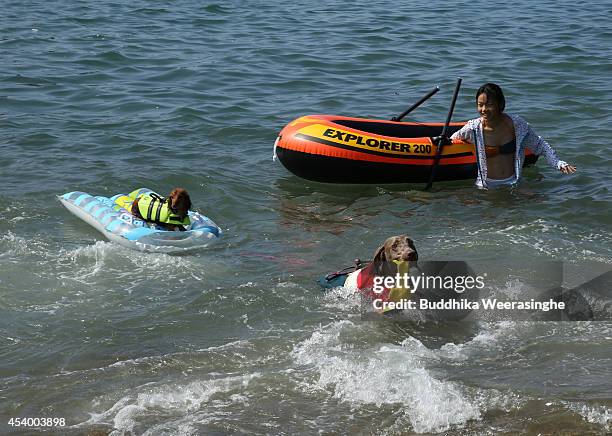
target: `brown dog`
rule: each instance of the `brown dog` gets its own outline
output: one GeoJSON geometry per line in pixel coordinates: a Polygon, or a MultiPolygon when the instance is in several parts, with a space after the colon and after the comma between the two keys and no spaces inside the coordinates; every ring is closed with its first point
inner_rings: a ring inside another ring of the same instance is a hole
{"type": "Polygon", "coordinates": [[[170,209],[183,220],[188,214],[188,212],[192,205],[188,192],[183,188],[177,187],[173,189],[168,197],[168,201],[170,209]]]}
{"type": "MultiPolygon", "coordinates": [[[[171,213],[176,216],[182,221],[188,216],[188,212],[192,205],[188,192],[183,188],[177,187],[174,188],[166,199],[168,207],[171,213]]],[[[182,225],[178,225],[144,218],[140,212],[139,205],[138,205],[140,197],[133,201],[131,211],[134,216],[148,222],[153,222],[167,230],[174,231],[184,231],[185,229],[182,225]]]]}
{"type": "Polygon", "coordinates": [[[389,266],[393,264],[393,261],[402,261],[411,262],[418,261],[418,254],[413,241],[411,238],[404,234],[404,235],[393,236],[388,238],[380,247],[376,249],[372,263],[374,263],[377,274],[394,274],[396,271],[388,271],[389,266]]]}
{"type": "Polygon", "coordinates": [[[418,254],[413,241],[409,236],[404,234],[390,237],[379,247],[375,251],[373,260],[365,267],[357,270],[349,274],[344,285],[346,287],[350,287],[360,289],[371,286],[371,281],[374,276],[393,276],[398,273],[397,264],[392,261],[399,261],[414,262],[418,261],[418,254]]]}

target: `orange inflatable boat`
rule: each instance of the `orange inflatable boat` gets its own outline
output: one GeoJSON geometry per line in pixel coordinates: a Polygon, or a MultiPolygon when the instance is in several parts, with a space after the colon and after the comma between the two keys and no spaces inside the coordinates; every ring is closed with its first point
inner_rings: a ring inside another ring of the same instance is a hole
{"type": "MultiPolygon", "coordinates": [[[[275,156],[293,174],[312,181],[335,183],[426,183],[429,178],[437,149],[431,138],[441,134],[444,123],[421,123],[378,120],[329,115],[309,115],[294,120],[282,129],[275,143],[275,156]]],[[[474,145],[460,142],[444,146],[435,175],[435,181],[444,181],[476,178],[477,167],[474,145]]],[[[463,126],[466,122],[450,123],[447,132],[449,136],[463,126]]],[[[525,157],[525,165],[533,164],[538,158],[528,150],[525,157]]]]}

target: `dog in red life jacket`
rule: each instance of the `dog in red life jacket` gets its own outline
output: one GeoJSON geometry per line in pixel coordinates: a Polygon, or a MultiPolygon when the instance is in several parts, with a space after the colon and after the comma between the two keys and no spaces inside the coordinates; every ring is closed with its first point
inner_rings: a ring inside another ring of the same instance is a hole
{"type": "Polygon", "coordinates": [[[375,251],[373,260],[368,265],[349,274],[346,279],[344,286],[349,288],[358,289],[363,296],[369,299],[380,299],[383,301],[389,301],[390,297],[390,289],[386,289],[379,293],[373,292],[375,277],[395,277],[399,272],[398,267],[400,262],[414,262],[418,261],[418,254],[413,241],[410,237],[404,234],[390,237],[379,247],[375,251]]]}

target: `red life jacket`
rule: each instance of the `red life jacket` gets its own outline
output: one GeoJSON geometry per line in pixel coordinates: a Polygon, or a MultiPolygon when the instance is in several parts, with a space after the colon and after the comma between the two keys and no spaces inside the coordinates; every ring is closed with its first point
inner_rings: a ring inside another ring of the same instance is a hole
{"type": "MultiPolygon", "coordinates": [[[[412,294],[409,287],[393,287],[389,288],[379,283],[378,288],[383,287],[382,292],[374,292],[374,281],[376,274],[374,263],[371,264],[359,271],[357,278],[357,286],[363,296],[370,301],[379,300],[383,303],[392,301],[397,303],[401,300],[407,300],[411,298],[412,294]]],[[[383,309],[384,313],[390,309],[383,309]]]]}
{"type": "Polygon", "coordinates": [[[389,301],[389,297],[390,289],[385,287],[381,293],[374,292],[373,288],[374,286],[374,279],[376,275],[374,263],[371,264],[362,269],[358,274],[357,279],[357,286],[363,296],[367,298],[372,300],[379,299],[384,302],[389,301]]]}

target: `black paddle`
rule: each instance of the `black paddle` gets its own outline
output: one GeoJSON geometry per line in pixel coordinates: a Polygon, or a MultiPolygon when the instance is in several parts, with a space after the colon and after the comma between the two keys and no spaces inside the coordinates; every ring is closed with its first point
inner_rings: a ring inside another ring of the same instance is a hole
{"type": "Polygon", "coordinates": [[[448,128],[451,120],[455,105],[458,95],[462,80],[460,76],[457,81],[452,100],[451,105],[447,117],[446,121],[441,134],[437,139],[436,150],[436,154],[434,159],[434,163],[431,170],[429,180],[424,190],[429,190],[431,187],[435,176],[435,172],[440,160],[448,128]]]}
{"type": "Polygon", "coordinates": [[[398,122],[408,114],[418,107],[432,96],[439,91],[439,87],[436,86],[428,93],[418,101],[397,117],[392,117],[391,120],[392,121],[398,122]]]}

